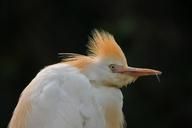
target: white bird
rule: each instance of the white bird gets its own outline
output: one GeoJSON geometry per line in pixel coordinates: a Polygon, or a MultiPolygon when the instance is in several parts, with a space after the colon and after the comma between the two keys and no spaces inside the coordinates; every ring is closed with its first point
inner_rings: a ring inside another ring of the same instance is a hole
{"type": "Polygon", "coordinates": [[[133,68],[127,65],[127,61],[121,49],[116,42],[113,36],[107,32],[95,30],[89,42],[88,49],[89,52],[87,56],[78,54],[69,54],[72,55],[60,63],[48,66],[41,70],[25,89],[22,93],[9,124],[9,128],[123,128],[124,120],[122,109],[123,103],[123,95],[119,88],[120,88],[135,81],[140,76],[161,74],[161,72],[156,70],[139,68],[133,68]]]}

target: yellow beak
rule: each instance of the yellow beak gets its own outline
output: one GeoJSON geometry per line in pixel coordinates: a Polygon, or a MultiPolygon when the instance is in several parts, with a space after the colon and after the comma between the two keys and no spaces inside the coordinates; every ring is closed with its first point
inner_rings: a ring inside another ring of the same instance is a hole
{"type": "Polygon", "coordinates": [[[119,68],[115,71],[119,73],[124,73],[129,74],[129,75],[137,78],[142,76],[155,75],[159,75],[163,72],[156,70],[153,69],[141,68],[130,67],[126,68],[123,67],[119,68]]]}

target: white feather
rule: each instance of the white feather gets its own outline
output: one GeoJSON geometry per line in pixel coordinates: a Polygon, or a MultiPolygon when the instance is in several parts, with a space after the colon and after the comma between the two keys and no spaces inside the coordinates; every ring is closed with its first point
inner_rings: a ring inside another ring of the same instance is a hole
{"type": "Polygon", "coordinates": [[[62,64],[57,64],[44,68],[33,80],[29,86],[35,86],[32,91],[32,93],[30,97],[30,101],[32,106],[30,113],[27,118],[26,127],[29,128],[104,128],[105,126],[104,113],[103,113],[101,104],[98,103],[100,98],[95,95],[95,88],[91,85],[89,81],[84,75],[79,72],[79,70],[68,65],[62,64]]]}

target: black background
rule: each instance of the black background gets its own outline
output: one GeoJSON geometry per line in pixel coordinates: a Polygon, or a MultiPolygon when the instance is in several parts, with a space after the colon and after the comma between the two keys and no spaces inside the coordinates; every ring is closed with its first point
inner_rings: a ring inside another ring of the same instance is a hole
{"type": "Polygon", "coordinates": [[[3,128],[7,126],[17,102],[21,92],[35,76],[44,66],[56,63],[60,61],[57,53],[62,52],[73,52],[85,54],[88,37],[94,28],[103,29],[113,34],[125,53],[128,59],[128,64],[132,66],[153,68],[161,70],[163,73],[160,78],[160,84],[155,77],[147,77],[141,78],[131,85],[122,89],[124,96],[124,112],[128,128],[185,128],[192,127],[192,86],[191,77],[192,70],[190,49],[191,37],[191,8],[192,2],[188,0],[181,1],[177,0],[120,0],[116,1],[98,0],[93,1],[89,0],[82,1],[74,0],[63,1],[23,0],[1,0],[1,15],[0,62],[0,79],[1,83],[0,88],[0,128],[3,128]]]}

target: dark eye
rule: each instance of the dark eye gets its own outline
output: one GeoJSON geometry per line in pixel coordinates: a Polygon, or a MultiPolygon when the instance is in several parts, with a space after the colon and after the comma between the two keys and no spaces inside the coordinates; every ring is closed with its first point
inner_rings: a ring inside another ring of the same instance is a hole
{"type": "Polygon", "coordinates": [[[109,67],[111,70],[114,70],[115,66],[115,64],[110,64],[109,67]]]}

